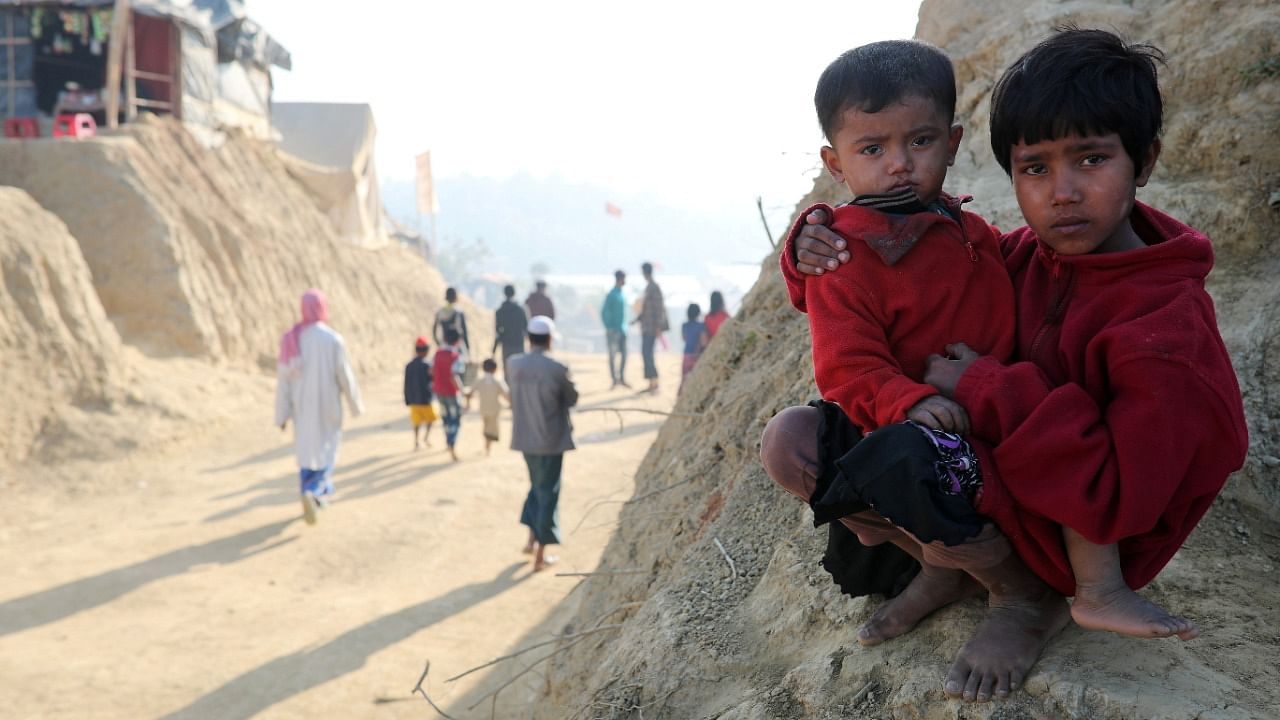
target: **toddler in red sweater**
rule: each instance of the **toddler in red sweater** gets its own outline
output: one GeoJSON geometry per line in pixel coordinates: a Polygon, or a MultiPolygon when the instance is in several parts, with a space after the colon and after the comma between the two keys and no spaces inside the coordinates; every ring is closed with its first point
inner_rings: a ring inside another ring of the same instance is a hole
{"type": "MultiPolygon", "coordinates": [[[[1136,188],[1146,183],[1160,151],[1161,101],[1155,68],[1161,53],[1150,46],[1132,45],[1105,31],[1066,29],[1037,46],[1008,68],[992,94],[992,149],[1010,177],[1027,226],[1000,239],[1017,300],[1017,362],[1011,364],[956,342],[926,362],[925,380],[968,411],[983,476],[975,510],[996,522],[1023,561],[1057,593],[1076,595],[1070,614],[1079,625],[1144,637],[1197,635],[1195,626],[1164,611],[1132,592],[1155,578],[1203,516],[1229,475],[1243,464],[1248,440],[1240,393],[1203,281],[1213,263],[1209,240],[1188,226],[1134,200],[1136,188]]],[[[952,666],[945,687],[948,694],[980,699],[1014,688],[1043,643],[1028,636],[1051,630],[1057,602],[1046,594],[1035,605],[1021,601],[1022,621],[1009,612],[992,613],[952,666]],[[1003,649],[1018,657],[1011,665],[995,656],[1003,649]]],[[[795,278],[841,265],[843,237],[810,224],[796,238],[795,278]]],[[[898,614],[908,622],[928,603],[898,614]]]]}

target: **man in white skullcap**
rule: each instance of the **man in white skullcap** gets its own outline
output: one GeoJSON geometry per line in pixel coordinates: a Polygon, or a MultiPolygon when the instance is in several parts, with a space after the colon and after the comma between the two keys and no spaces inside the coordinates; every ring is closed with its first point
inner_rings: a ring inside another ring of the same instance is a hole
{"type": "Polygon", "coordinates": [[[557,509],[564,452],[574,449],[569,411],[579,398],[567,366],[549,356],[555,324],[548,316],[536,315],[528,321],[527,330],[531,351],[510,358],[508,379],[513,414],[512,449],[523,452],[530,474],[531,488],[524,504],[520,521],[531,530],[525,552],[534,554],[534,572],[539,571],[555,562],[556,558],[545,554],[546,545],[560,543],[557,509]]]}

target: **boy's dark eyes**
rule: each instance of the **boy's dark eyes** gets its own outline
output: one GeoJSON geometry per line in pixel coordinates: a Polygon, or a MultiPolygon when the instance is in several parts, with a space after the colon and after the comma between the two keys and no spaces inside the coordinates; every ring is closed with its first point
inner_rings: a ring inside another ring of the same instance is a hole
{"type": "Polygon", "coordinates": [[[922,136],[916,138],[912,140],[912,145],[918,147],[927,146],[933,142],[933,137],[929,136],[922,136]]]}
{"type": "Polygon", "coordinates": [[[1044,175],[1047,171],[1045,164],[1036,163],[1034,164],[1030,164],[1020,168],[1019,173],[1027,175],[1044,175]]]}
{"type": "Polygon", "coordinates": [[[882,153],[882,147],[879,145],[870,145],[861,149],[859,152],[864,155],[876,155],[882,153]]]}
{"type": "Polygon", "coordinates": [[[1082,159],[1081,164],[1088,166],[1093,166],[1100,165],[1108,159],[1105,155],[1097,154],[1091,154],[1082,159]]]}

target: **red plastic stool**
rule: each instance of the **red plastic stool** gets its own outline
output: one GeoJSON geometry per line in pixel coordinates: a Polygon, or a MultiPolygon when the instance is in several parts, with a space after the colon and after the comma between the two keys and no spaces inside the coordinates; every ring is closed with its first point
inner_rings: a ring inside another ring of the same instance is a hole
{"type": "Polygon", "coordinates": [[[92,137],[96,135],[96,123],[92,115],[84,113],[60,114],[55,119],[53,127],[52,136],[56,138],[63,137],[69,137],[77,139],[92,137]]]}
{"type": "Polygon", "coordinates": [[[4,119],[4,137],[9,138],[34,138],[39,137],[39,127],[36,118],[30,117],[10,117],[4,119]]]}

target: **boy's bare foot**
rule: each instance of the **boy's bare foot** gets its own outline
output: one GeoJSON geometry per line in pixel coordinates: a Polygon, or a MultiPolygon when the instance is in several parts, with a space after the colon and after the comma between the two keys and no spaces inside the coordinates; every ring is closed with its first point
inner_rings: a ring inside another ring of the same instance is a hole
{"type": "Polygon", "coordinates": [[[963,571],[938,567],[924,564],[921,570],[898,596],[886,600],[857,632],[857,641],[864,646],[873,646],[906,633],[934,611],[954,602],[983,592],[983,588],[963,571]]]}
{"type": "Polygon", "coordinates": [[[1049,589],[1039,599],[992,599],[987,615],[972,637],[961,649],[951,667],[944,684],[944,692],[948,697],[985,703],[993,697],[1002,698],[1020,687],[1025,677],[1051,639],[1068,623],[1070,612],[1064,598],[1049,589]]]}
{"type": "Polygon", "coordinates": [[[452,461],[456,462],[459,461],[459,458],[454,447],[450,445],[448,449],[452,461]]]}
{"type": "Polygon", "coordinates": [[[558,556],[547,555],[536,558],[533,567],[533,572],[539,572],[558,562],[558,556]]]}
{"type": "Polygon", "coordinates": [[[1141,638],[1177,637],[1184,641],[1193,639],[1199,635],[1199,628],[1190,620],[1172,615],[1160,607],[1135,592],[1126,585],[1121,584],[1110,587],[1093,587],[1079,586],[1070,610],[1072,619],[1083,628],[1095,630],[1104,630],[1141,638]]]}

